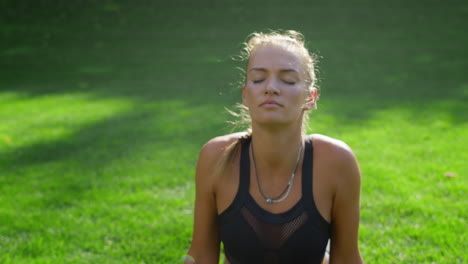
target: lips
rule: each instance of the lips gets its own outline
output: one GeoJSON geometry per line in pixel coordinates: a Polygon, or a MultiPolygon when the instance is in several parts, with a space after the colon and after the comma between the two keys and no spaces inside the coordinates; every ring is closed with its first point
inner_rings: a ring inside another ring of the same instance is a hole
{"type": "Polygon", "coordinates": [[[267,100],[263,102],[260,105],[260,107],[275,108],[279,107],[283,107],[283,105],[274,100],[267,100]]]}

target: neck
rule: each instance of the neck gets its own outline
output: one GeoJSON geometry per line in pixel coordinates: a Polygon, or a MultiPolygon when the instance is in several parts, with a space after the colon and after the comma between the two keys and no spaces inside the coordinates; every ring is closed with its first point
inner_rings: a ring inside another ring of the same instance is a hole
{"type": "Polygon", "coordinates": [[[283,177],[284,176],[289,177],[293,166],[296,163],[297,155],[299,148],[302,143],[302,134],[301,127],[288,127],[280,129],[269,129],[253,125],[252,123],[252,146],[255,152],[255,155],[257,166],[263,168],[262,170],[268,172],[264,175],[271,175],[273,178],[276,175],[283,177]]]}

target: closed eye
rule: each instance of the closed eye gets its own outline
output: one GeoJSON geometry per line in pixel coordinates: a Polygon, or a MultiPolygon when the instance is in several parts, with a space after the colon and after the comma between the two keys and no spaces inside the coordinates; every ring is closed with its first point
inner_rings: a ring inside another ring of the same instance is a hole
{"type": "Polygon", "coordinates": [[[293,85],[297,83],[293,81],[287,81],[283,80],[283,82],[289,85],[293,85]]]}
{"type": "Polygon", "coordinates": [[[253,83],[256,84],[263,82],[265,80],[261,79],[263,80],[253,80],[253,83]]]}

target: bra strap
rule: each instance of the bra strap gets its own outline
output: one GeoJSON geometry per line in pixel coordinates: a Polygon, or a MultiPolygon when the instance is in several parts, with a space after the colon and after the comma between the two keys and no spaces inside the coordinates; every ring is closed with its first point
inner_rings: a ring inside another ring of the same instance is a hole
{"type": "Polygon", "coordinates": [[[242,197],[244,197],[249,194],[250,176],[250,161],[249,148],[251,141],[251,137],[247,138],[245,138],[241,139],[241,154],[240,158],[239,185],[239,190],[242,197]]]}
{"type": "Polygon", "coordinates": [[[315,206],[313,199],[314,199],[313,194],[313,149],[312,140],[309,136],[305,143],[305,148],[303,161],[302,168],[302,193],[303,199],[307,207],[310,208],[315,206]]]}
{"type": "Polygon", "coordinates": [[[304,205],[306,206],[306,210],[310,212],[315,224],[321,228],[321,229],[330,231],[330,226],[328,222],[321,216],[316,205],[313,194],[313,177],[314,179],[313,170],[313,153],[314,151],[313,146],[313,142],[311,137],[309,137],[306,142],[306,150],[305,148],[302,176],[302,188],[304,205]]]}

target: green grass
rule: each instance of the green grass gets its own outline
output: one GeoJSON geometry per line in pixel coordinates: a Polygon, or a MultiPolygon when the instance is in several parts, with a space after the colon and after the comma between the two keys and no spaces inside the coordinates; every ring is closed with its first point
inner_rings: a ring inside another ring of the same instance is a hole
{"type": "Polygon", "coordinates": [[[231,131],[225,120],[230,118],[223,108],[239,101],[237,64],[229,56],[237,55],[242,41],[251,31],[272,28],[295,29],[304,32],[310,48],[320,56],[321,97],[318,108],[311,116],[311,131],[342,139],[351,146],[360,162],[362,173],[362,209],[360,233],[361,250],[366,263],[464,263],[468,260],[467,213],[468,103],[465,20],[468,5],[462,1],[411,3],[404,1],[299,1],[289,4],[239,1],[213,5],[202,2],[172,1],[163,5],[149,1],[77,1],[66,5],[50,0],[25,4],[3,3],[0,39],[0,263],[177,263],[190,245],[194,192],[194,171],[199,150],[206,140],[231,131]],[[457,177],[445,177],[446,173],[454,173],[457,177]]]}

